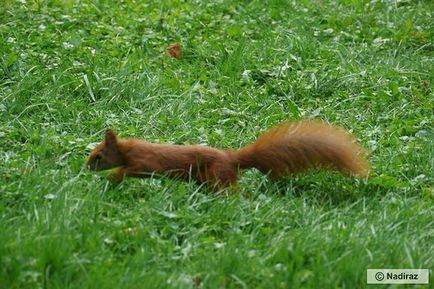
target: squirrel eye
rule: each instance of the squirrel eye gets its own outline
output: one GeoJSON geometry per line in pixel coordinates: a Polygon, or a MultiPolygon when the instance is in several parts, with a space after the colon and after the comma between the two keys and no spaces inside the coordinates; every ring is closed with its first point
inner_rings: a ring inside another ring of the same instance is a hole
{"type": "Polygon", "coordinates": [[[101,152],[100,152],[96,154],[95,159],[98,161],[102,159],[103,157],[101,152]]]}

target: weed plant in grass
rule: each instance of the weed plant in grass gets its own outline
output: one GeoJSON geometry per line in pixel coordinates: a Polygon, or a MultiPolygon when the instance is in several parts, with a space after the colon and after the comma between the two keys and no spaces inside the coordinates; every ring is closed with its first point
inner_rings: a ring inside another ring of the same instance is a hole
{"type": "MultiPolygon", "coordinates": [[[[430,1],[207,1],[22,1],[2,0],[0,11],[0,288],[365,288],[367,268],[434,268],[433,167],[434,2],[430,1]],[[139,137],[154,142],[189,144],[207,144],[221,148],[238,148],[253,141],[259,133],[286,119],[316,118],[336,123],[352,131],[369,150],[374,174],[366,181],[317,170],[276,184],[254,171],[245,172],[239,187],[241,194],[226,196],[216,195],[197,185],[165,179],[129,180],[116,187],[109,186],[104,174],[92,174],[83,167],[92,143],[98,142],[107,126],[116,129],[122,137],[139,137]],[[169,58],[165,50],[170,43],[180,43],[184,51],[181,59],[169,58]]],[[[423,286],[403,285],[398,288],[429,288],[423,286]]]]}

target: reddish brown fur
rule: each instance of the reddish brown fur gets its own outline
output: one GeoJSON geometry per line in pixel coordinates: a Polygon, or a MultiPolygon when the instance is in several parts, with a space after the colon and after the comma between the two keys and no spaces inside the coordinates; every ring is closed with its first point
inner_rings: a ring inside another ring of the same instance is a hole
{"type": "Polygon", "coordinates": [[[346,173],[350,173],[362,176],[367,176],[369,168],[366,158],[366,154],[363,148],[355,142],[354,138],[344,130],[328,124],[317,121],[304,121],[300,122],[292,122],[284,123],[259,137],[257,141],[239,150],[236,154],[240,168],[247,168],[254,167],[264,173],[269,173],[274,178],[278,178],[293,173],[303,171],[315,166],[322,166],[338,170],[346,173]]]}
{"type": "Polygon", "coordinates": [[[335,169],[343,172],[366,176],[369,168],[363,148],[356,144],[353,137],[343,130],[322,122],[312,121],[302,121],[282,124],[259,137],[257,141],[237,151],[223,151],[211,147],[196,145],[174,145],[149,143],[141,140],[133,139],[119,139],[111,129],[106,132],[105,140],[95,148],[89,156],[88,167],[93,170],[103,170],[117,167],[121,168],[111,176],[114,181],[121,181],[125,176],[136,177],[148,177],[155,173],[188,180],[192,179],[209,185],[213,188],[227,187],[237,182],[239,169],[256,168],[264,173],[269,173],[272,178],[278,178],[314,167],[320,166],[335,169]]]}

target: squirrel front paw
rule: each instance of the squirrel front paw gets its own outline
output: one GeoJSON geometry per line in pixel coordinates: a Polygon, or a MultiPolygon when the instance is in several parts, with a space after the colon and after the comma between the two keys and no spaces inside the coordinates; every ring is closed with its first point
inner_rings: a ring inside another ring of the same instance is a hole
{"type": "Polygon", "coordinates": [[[108,176],[109,181],[113,184],[117,184],[121,183],[123,179],[125,174],[124,173],[121,168],[117,170],[115,170],[112,174],[108,176]]]}

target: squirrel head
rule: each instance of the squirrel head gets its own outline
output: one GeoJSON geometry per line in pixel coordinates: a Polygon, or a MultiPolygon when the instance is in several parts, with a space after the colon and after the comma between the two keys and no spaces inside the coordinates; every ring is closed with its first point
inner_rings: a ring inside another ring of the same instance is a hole
{"type": "Polygon", "coordinates": [[[109,129],[105,131],[105,139],[99,144],[93,150],[90,154],[87,163],[87,167],[91,170],[98,171],[105,170],[117,167],[123,165],[125,161],[123,155],[119,149],[119,142],[116,134],[113,130],[109,129]]]}

